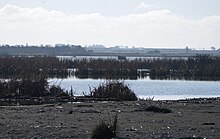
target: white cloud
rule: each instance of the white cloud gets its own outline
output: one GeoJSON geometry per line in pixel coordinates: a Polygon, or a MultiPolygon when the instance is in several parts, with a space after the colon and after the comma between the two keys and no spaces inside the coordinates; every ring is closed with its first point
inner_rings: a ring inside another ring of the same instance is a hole
{"type": "Polygon", "coordinates": [[[81,45],[90,44],[95,44],[100,43],[109,46],[119,45],[120,44],[132,46],[151,47],[183,47],[187,46],[195,48],[210,48],[210,46],[220,47],[220,39],[217,37],[220,36],[220,16],[211,16],[200,19],[191,19],[173,14],[171,11],[167,10],[150,11],[142,14],[130,14],[118,17],[109,17],[103,16],[97,13],[89,14],[67,15],[59,11],[50,11],[40,7],[36,8],[23,8],[11,5],[7,5],[0,9],[0,44],[10,43],[11,44],[23,44],[27,43],[36,44],[49,44],[62,43],[83,44],[81,45]]]}
{"type": "Polygon", "coordinates": [[[146,4],[145,2],[141,2],[137,7],[139,9],[151,9],[155,7],[154,5],[150,4],[146,4]]]}

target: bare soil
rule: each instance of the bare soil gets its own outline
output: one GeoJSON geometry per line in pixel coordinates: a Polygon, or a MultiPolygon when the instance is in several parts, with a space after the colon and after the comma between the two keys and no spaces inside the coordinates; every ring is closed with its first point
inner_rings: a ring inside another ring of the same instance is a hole
{"type": "Polygon", "coordinates": [[[111,101],[93,102],[71,103],[39,105],[23,106],[0,106],[0,138],[14,138],[31,139],[29,138],[37,139],[46,138],[50,139],[59,138],[67,138],[86,139],[91,137],[91,134],[96,125],[102,121],[109,122],[113,122],[114,117],[118,111],[118,127],[117,134],[119,138],[132,139],[176,139],[185,137],[198,138],[198,137],[210,139],[219,139],[220,135],[220,98],[215,99],[200,99],[190,100],[168,101],[144,101],[122,102],[111,101]],[[172,110],[172,113],[158,113],[145,111],[145,108],[151,105],[172,110]]]}

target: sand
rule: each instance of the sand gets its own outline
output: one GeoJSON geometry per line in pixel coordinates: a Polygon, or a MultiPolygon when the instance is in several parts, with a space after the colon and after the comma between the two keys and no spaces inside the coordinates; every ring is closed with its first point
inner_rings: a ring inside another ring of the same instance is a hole
{"type": "Polygon", "coordinates": [[[91,134],[94,127],[102,121],[108,122],[112,122],[115,115],[118,113],[118,127],[117,134],[119,138],[132,139],[174,139],[184,137],[199,137],[211,139],[220,139],[220,98],[216,99],[202,99],[192,100],[170,101],[144,101],[122,102],[109,101],[97,102],[70,103],[23,106],[0,106],[0,138],[24,138],[31,139],[29,138],[37,139],[46,138],[50,139],[59,138],[73,138],[86,139],[91,137],[91,134]],[[172,113],[158,113],[145,111],[144,109],[151,105],[172,110],[172,113]]]}

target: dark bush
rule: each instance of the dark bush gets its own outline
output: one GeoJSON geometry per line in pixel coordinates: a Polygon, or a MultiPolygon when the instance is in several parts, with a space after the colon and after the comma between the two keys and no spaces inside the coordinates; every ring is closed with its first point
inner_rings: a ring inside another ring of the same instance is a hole
{"type": "Polygon", "coordinates": [[[49,90],[50,96],[61,97],[66,97],[70,95],[64,91],[60,86],[52,85],[49,90]]]}
{"type": "Polygon", "coordinates": [[[7,94],[6,95],[7,91],[7,83],[5,81],[1,80],[0,81],[0,95],[1,97],[5,97],[7,94]]]}
{"type": "Polygon", "coordinates": [[[46,95],[48,91],[48,83],[46,79],[44,78],[37,78],[29,79],[31,78],[27,78],[25,79],[17,80],[18,84],[18,86],[17,86],[19,90],[19,95],[24,96],[39,97],[46,96],[46,95]]]}
{"type": "Polygon", "coordinates": [[[137,100],[137,98],[135,94],[124,82],[116,81],[108,81],[105,83],[101,83],[99,87],[95,88],[91,91],[91,97],[98,98],[105,98],[116,99],[120,101],[132,101],[137,100]]]}
{"type": "Polygon", "coordinates": [[[66,92],[58,86],[52,85],[54,86],[49,87],[48,83],[46,79],[46,78],[41,77],[37,77],[35,78],[30,78],[16,79],[12,79],[7,81],[3,80],[0,80],[0,98],[4,98],[23,97],[45,97],[49,96],[54,97],[67,97],[69,96],[68,92],[66,92]]]}
{"type": "Polygon", "coordinates": [[[48,84],[46,79],[42,77],[43,78],[39,77],[40,78],[32,78],[15,79],[5,80],[0,82],[0,92],[1,96],[0,97],[2,98],[7,97],[5,98],[16,97],[20,97],[18,96],[27,97],[40,97],[45,96],[48,92],[48,84]]]}

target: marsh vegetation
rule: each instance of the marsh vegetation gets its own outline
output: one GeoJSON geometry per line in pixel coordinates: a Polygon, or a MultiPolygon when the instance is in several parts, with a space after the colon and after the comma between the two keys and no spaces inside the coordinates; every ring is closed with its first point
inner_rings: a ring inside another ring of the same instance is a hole
{"type": "Polygon", "coordinates": [[[35,56],[31,57],[21,56],[8,56],[0,57],[0,89],[1,98],[26,96],[30,97],[61,96],[69,96],[70,93],[62,89],[58,86],[49,86],[47,80],[49,78],[66,78],[69,76],[75,76],[79,78],[93,78],[116,79],[115,81],[104,83],[90,91],[90,97],[103,98],[113,98],[121,101],[126,100],[136,100],[137,98],[132,90],[130,90],[129,86],[121,82],[117,81],[117,79],[125,79],[130,78],[134,79],[139,76],[143,77],[148,76],[152,79],[162,79],[166,78],[183,79],[183,78],[190,79],[195,79],[200,78],[205,79],[208,77],[212,80],[216,80],[216,78],[220,77],[220,59],[205,55],[205,56],[190,57],[186,59],[160,58],[124,60],[108,59],[88,59],[84,58],[80,59],[67,59],[48,56],[35,56]]]}
{"type": "Polygon", "coordinates": [[[152,79],[157,78],[175,78],[179,79],[186,78],[190,79],[197,78],[203,78],[207,77],[212,78],[220,77],[220,58],[213,57],[206,55],[198,55],[198,56],[185,59],[164,58],[138,59],[131,60],[103,59],[88,59],[84,58],[68,59],[54,57],[48,56],[40,56],[28,57],[24,56],[14,57],[10,56],[4,57],[0,57],[0,74],[1,78],[16,78],[36,76],[55,77],[65,78],[71,75],[81,78],[96,78],[119,79],[134,78],[141,77],[150,76],[152,79]]]}

